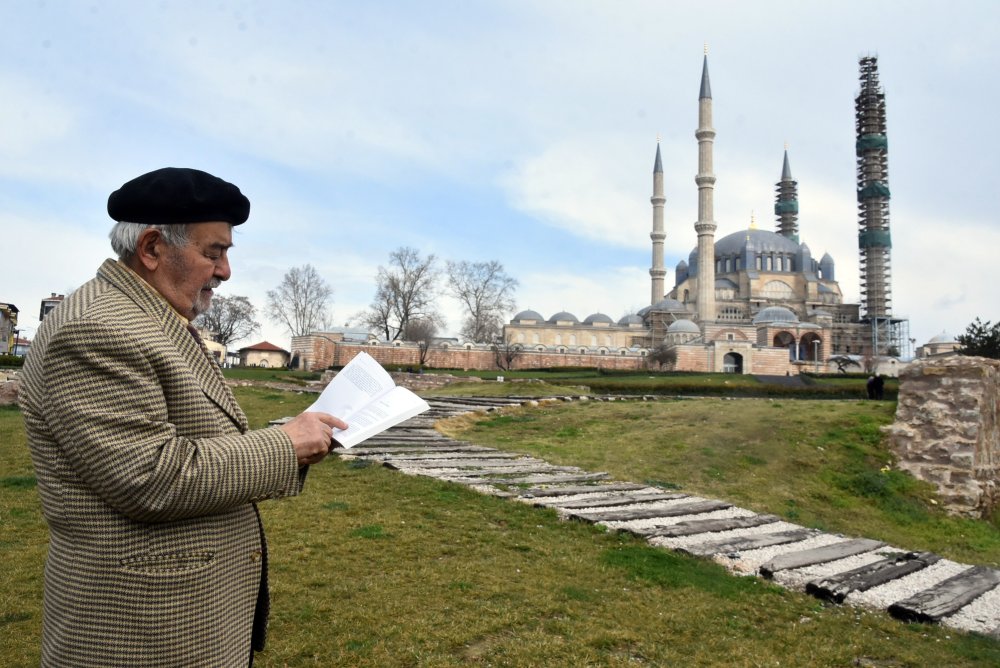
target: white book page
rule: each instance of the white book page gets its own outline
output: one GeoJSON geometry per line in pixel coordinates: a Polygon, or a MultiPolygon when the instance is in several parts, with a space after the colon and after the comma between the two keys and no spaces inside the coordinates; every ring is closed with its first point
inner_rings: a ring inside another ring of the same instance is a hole
{"type": "Polygon", "coordinates": [[[333,378],[316,401],[306,411],[325,412],[347,421],[355,411],[360,409],[376,397],[392,389],[395,385],[390,375],[368,353],[360,352],[333,378]]]}
{"type": "Polygon", "coordinates": [[[420,397],[406,388],[397,386],[355,413],[347,420],[349,427],[345,430],[334,430],[334,437],[343,447],[348,448],[403,421],[415,416],[429,409],[429,405],[420,397]]]}
{"type": "Polygon", "coordinates": [[[337,374],[307,411],[326,412],[347,422],[347,430],[333,429],[333,437],[344,447],[350,447],[401,422],[429,409],[429,405],[416,394],[405,388],[396,386],[390,375],[368,353],[360,352],[337,374]]]}

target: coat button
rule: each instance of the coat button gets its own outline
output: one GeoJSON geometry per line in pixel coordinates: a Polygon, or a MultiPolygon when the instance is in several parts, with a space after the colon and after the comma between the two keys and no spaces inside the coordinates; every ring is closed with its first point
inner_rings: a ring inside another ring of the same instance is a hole
{"type": "Polygon", "coordinates": [[[262,556],[262,550],[257,550],[253,551],[250,556],[251,560],[255,562],[260,560],[262,556]]]}

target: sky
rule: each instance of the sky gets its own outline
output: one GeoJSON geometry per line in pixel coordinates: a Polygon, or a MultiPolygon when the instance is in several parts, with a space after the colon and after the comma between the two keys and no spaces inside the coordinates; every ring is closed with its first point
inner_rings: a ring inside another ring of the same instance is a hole
{"type": "MultiPolygon", "coordinates": [[[[960,335],[974,318],[1000,320],[990,271],[1000,245],[998,190],[992,182],[1000,160],[1000,42],[1000,4],[989,0],[824,2],[623,0],[209,1],[0,1],[0,301],[19,306],[21,332],[33,338],[41,298],[82,285],[110,255],[107,196],[134,176],[165,166],[196,167],[236,183],[252,202],[250,221],[235,229],[231,280],[216,293],[250,297],[263,328],[242,346],[266,340],[288,349],[290,334],[265,316],[266,295],[290,268],[311,263],[333,288],[332,325],[353,324],[374,297],[377,270],[403,245],[444,261],[499,262],[518,283],[515,309],[619,317],[648,305],[650,299],[652,166],[659,137],[664,169],[667,288],[674,286],[674,266],[696,246],[697,103],[703,58],[707,48],[713,98],[716,239],[751,226],[774,230],[773,203],[785,145],[799,190],[799,232],[815,258],[830,252],[846,302],[859,301],[854,110],[860,56],[877,55],[887,109],[892,241],[892,313],[908,319],[918,346],[938,334],[960,335]]],[[[458,334],[462,316],[458,303],[444,293],[437,302],[448,323],[442,334],[458,334]]]]}

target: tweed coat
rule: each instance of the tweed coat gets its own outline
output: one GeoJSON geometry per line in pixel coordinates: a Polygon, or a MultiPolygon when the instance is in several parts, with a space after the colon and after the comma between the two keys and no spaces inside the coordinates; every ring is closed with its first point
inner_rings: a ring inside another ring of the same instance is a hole
{"type": "Polygon", "coordinates": [[[288,435],[276,428],[249,431],[247,420],[217,368],[166,301],[128,268],[109,258],[95,276],[43,320],[26,361],[19,395],[42,505],[51,536],[45,569],[42,662],[45,666],[247,666],[258,593],[267,584],[261,573],[266,548],[255,501],[300,493],[304,478],[288,435]]]}

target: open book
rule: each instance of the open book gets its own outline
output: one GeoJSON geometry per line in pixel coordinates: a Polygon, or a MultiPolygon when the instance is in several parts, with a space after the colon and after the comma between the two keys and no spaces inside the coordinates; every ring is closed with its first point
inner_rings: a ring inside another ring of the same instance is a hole
{"type": "Polygon", "coordinates": [[[326,412],[347,422],[349,427],[345,430],[334,429],[333,437],[342,447],[349,448],[405,420],[415,416],[429,409],[429,405],[422,399],[407,388],[396,386],[391,377],[371,356],[361,351],[337,374],[307,411],[326,412]]]}

